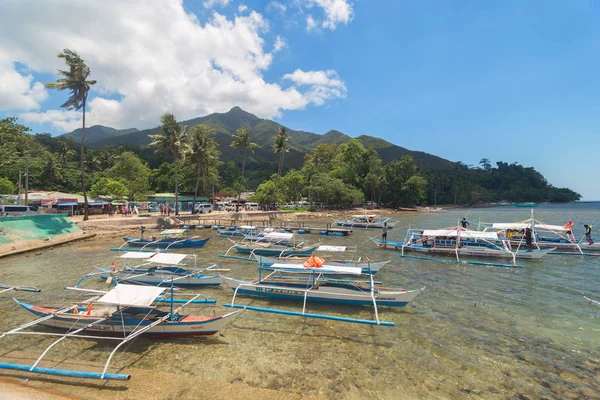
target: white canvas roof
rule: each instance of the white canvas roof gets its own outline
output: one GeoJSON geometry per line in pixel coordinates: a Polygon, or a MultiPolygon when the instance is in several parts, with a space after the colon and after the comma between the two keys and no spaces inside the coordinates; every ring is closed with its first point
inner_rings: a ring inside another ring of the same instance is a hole
{"type": "Polygon", "coordinates": [[[312,270],[316,272],[320,272],[324,273],[333,272],[342,273],[352,275],[361,275],[362,271],[361,267],[332,266],[326,264],[319,268],[306,268],[302,263],[296,264],[285,264],[275,263],[268,268],[279,270],[312,270]]]}
{"type": "MultiPolygon", "coordinates": [[[[469,230],[460,232],[460,237],[464,239],[477,239],[498,240],[497,232],[490,232],[472,231],[469,230]]],[[[458,230],[424,230],[422,235],[424,236],[439,237],[437,236],[452,237],[458,237],[458,230]]]]}
{"type": "Polygon", "coordinates": [[[127,252],[120,256],[120,258],[129,259],[147,259],[152,257],[152,256],[157,253],[149,252],[143,252],[129,251],[131,252],[127,252]]]}
{"type": "Polygon", "coordinates": [[[373,214],[362,214],[358,215],[354,215],[351,217],[356,218],[364,218],[362,217],[366,218],[377,217],[377,215],[373,214]]]}
{"type": "Polygon", "coordinates": [[[493,223],[492,226],[493,229],[497,229],[504,230],[508,229],[517,230],[521,230],[527,228],[531,228],[531,224],[529,223],[493,223]]]}
{"type": "Polygon", "coordinates": [[[157,297],[161,295],[166,289],[158,287],[118,284],[117,286],[101,297],[98,301],[100,303],[123,306],[139,306],[146,307],[151,305],[157,297]]]}
{"type": "Polygon", "coordinates": [[[546,230],[553,231],[568,232],[569,230],[563,226],[554,225],[542,224],[536,224],[535,227],[535,229],[546,230]]]}
{"type": "Polygon", "coordinates": [[[342,252],[346,251],[346,246],[336,246],[322,245],[317,248],[317,251],[334,252],[342,252]]]}
{"type": "Polygon", "coordinates": [[[153,263],[172,265],[175,265],[180,263],[188,254],[166,253],[157,253],[153,257],[148,260],[153,263]]]}
{"type": "Polygon", "coordinates": [[[253,230],[257,229],[256,228],[255,226],[243,225],[241,226],[239,226],[238,229],[253,230]]]}
{"type": "Polygon", "coordinates": [[[293,233],[283,232],[272,232],[264,234],[264,237],[268,239],[276,239],[280,240],[285,239],[292,239],[294,235],[293,233]]]}
{"type": "Polygon", "coordinates": [[[183,234],[185,231],[185,229],[166,229],[161,232],[161,235],[174,235],[183,234]]]}
{"type": "MultiPolygon", "coordinates": [[[[507,229],[520,230],[524,229],[528,227],[531,228],[533,224],[529,223],[493,223],[491,228],[496,229],[505,230],[507,229]]],[[[555,231],[566,232],[569,230],[561,226],[556,225],[540,224],[535,224],[534,227],[535,229],[544,230],[555,231]]]]}

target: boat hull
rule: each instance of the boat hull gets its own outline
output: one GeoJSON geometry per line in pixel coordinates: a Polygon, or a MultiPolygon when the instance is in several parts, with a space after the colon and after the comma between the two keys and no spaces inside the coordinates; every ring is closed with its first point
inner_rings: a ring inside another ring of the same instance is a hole
{"type": "MultiPolygon", "coordinates": [[[[317,288],[310,290],[306,294],[306,285],[295,285],[284,282],[268,282],[252,283],[225,277],[225,282],[239,295],[245,295],[269,298],[290,299],[303,301],[306,295],[307,301],[364,306],[373,306],[373,299],[369,288],[360,289],[356,285],[325,282],[319,284],[317,288]]],[[[412,290],[389,289],[377,288],[375,292],[375,301],[378,306],[395,306],[400,307],[405,306],[420,293],[420,289],[412,290]]]]}
{"type": "MultiPolygon", "coordinates": [[[[116,278],[118,282],[155,286],[164,286],[187,287],[191,288],[198,287],[219,286],[223,281],[223,275],[205,275],[180,268],[168,268],[135,269],[129,270],[121,270],[116,278]]],[[[114,276],[111,271],[105,270],[107,272],[97,275],[100,279],[107,280],[110,276],[114,276]]]]}
{"type": "MultiPolygon", "coordinates": [[[[413,251],[421,253],[436,254],[441,254],[451,256],[461,256],[495,258],[507,258],[512,259],[514,254],[516,258],[523,259],[540,259],[556,248],[551,248],[540,250],[522,250],[509,252],[505,250],[491,248],[484,246],[472,246],[466,245],[458,248],[452,247],[431,247],[415,245],[404,246],[404,251],[413,251]]],[[[385,243],[378,239],[374,239],[380,248],[389,248],[402,251],[403,242],[387,242],[385,243]]]]}
{"type": "Polygon", "coordinates": [[[203,239],[192,239],[174,240],[168,239],[154,240],[144,239],[132,237],[123,237],[129,246],[136,247],[161,248],[199,248],[204,246],[210,239],[210,237],[203,239]]]}
{"type": "MultiPolygon", "coordinates": [[[[158,338],[166,338],[213,335],[237,318],[240,315],[235,312],[222,315],[200,316],[185,315],[176,321],[166,321],[150,329],[141,335],[158,338]]],[[[106,320],[93,325],[85,329],[85,332],[103,336],[125,336],[153,322],[149,319],[130,316],[123,312],[123,320],[120,314],[114,314],[106,320]]],[[[60,314],[39,324],[51,328],[70,331],[83,328],[101,317],[102,310],[98,310],[97,315],[86,315],[84,310],[80,307],[79,314],[69,313],[60,314]]],[[[38,317],[43,317],[57,312],[59,308],[38,306],[17,302],[21,306],[38,317]]]]}
{"type": "Polygon", "coordinates": [[[300,249],[296,248],[291,248],[283,247],[276,248],[247,246],[245,245],[233,245],[235,251],[242,254],[254,254],[262,256],[271,256],[282,257],[300,255],[310,255],[318,246],[316,245],[300,249]]]}

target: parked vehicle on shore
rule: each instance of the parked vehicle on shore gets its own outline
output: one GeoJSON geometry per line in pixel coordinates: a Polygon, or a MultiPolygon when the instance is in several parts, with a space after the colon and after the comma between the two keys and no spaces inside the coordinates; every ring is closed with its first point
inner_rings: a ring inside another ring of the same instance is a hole
{"type": "Polygon", "coordinates": [[[0,217],[22,216],[37,215],[40,213],[34,208],[29,206],[15,205],[0,205],[0,217]]]}

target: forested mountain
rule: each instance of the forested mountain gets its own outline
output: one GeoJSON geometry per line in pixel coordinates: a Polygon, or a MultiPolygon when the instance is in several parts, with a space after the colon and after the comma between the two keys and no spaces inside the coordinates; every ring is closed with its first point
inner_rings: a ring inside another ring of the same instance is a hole
{"type": "MultiPolygon", "coordinates": [[[[198,124],[205,124],[214,130],[215,136],[224,161],[238,161],[242,151],[229,149],[233,134],[240,127],[246,128],[253,141],[261,146],[249,161],[249,166],[252,171],[252,164],[274,164],[272,147],[274,134],[282,125],[270,120],[260,118],[237,107],[225,113],[214,113],[207,116],[179,122],[191,128],[198,124]]],[[[286,170],[301,167],[304,160],[304,156],[320,144],[339,144],[346,143],[352,138],[340,132],[332,130],[323,135],[286,128],[290,137],[289,144],[291,148],[286,157],[286,170]]],[[[412,156],[419,166],[426,168],[445,169],[453,169],[456,163],[422,152],[412,151],[393,144],[381,139],[369,136],[360,136],[356,138],[366,147],[372,147],[377,151],[385,163],[406,155],[412,156]]],[[[101,140],[88,140],[88,132],[86,128],[86,142],[91,148],[101,149],[107,146],[114,146],[123,145],[129,149],[131,145],[142,147],[146,146],[150,143],[149,134],[157,134],[159,130],[158,127],[139,131],[137,130],[127,134],[122,131],[114,131],[119,133],[101,140]]],[[[78,130],[66,135],[73,136],[78,130]]],[[[97,126],[89,128],[94,130],[97,126]]]]}

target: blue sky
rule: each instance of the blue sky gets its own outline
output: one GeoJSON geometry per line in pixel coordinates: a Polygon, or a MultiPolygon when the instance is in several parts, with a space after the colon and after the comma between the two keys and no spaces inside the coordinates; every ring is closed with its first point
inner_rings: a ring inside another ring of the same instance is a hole
{"type": "MultiPolygon", "coordinates": [[[[49,9],[28,14],[33,24],[38,16],[41,28],[33,33],[17,25],[0,30],[8,43],[0,43],[0,79],[19,83],[20,99],[9,98],[0,91],[0,116],[17,115],[35,130],[56,134],[78,125],[78,115],[57,111],[64,95],[35,88],[35,83],[54,79],[53,71],[61,65],[54,57],[63,46],[77,49],[87,61],[100,84],[91,96],[90,122],[122,128],[155,126],[161,113],[169,109],[182,119],[228,110],[233,104],[292,128],[321,133],[336,129],[354,137],[363,134],[380,137],[401,146],[474,165],[483,157],[535,167],[555,186],[566,186],[580,192],[586,200],[600,199],[598,155],[600,107],[598,72],[600,68],[600,3],[589,1],[383,1],[305,0],[275,1],[192,0],[183,2],[187,17],[177,1],[167,6],[142,2],[96,4],[91,11],[82,5],[63,21],[60,29],[45,22],[49,9]],[[96,20],[82,25],[75,22],[78,15],[90,16],[93,11],[96,20]],[[109,8],[117,10],[120,22],[116,21],[109,8]],[[102,20],[111,21],[107,32],[102,20]],[[164,20],[173,21],[166,29],[164,20]]],[[[10,9],[0,13],[0,26],[28,13],[32,4],[10,1],[1,5],[10,9]]]]}

